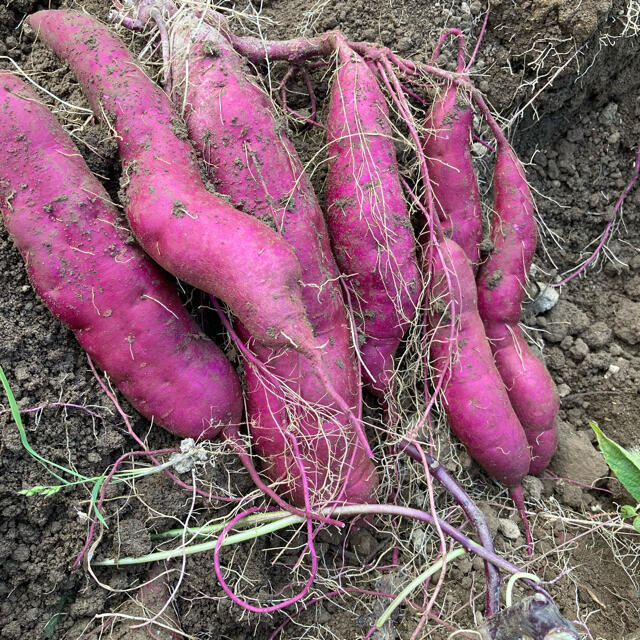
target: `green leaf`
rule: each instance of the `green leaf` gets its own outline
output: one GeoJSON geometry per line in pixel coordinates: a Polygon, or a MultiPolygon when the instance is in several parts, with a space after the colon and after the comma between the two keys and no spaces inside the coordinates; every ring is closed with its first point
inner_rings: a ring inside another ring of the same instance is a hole
{"type": "Polygon", "coordinates": [[[45,638],[49,639],[53,638],[55,634],[57,626],[60,620],[61,614],[64,610],[67,603],[68,597],[67,595],[62,595],[58,602],[53,608],[52,615],[48,621],[44,629],[45,638]]]}
{"type": "Polygon", "coordinates": [[[104,518],[100,512],[97,505],[99,498],[99,493],[104,481],[106,478],[103,476],[97,478],[96,482],[95,482],[91,492],[91,501],[92,507],[95,513],[98,520],[102,523],[104,527],[108,529],[108,526],[104,518]]]}
{"type": "Polygon", "coordinates": [[[636,516],[636,509],[633,507],[629,505],[625,505],[621,507],[620,512],[622,517],[625,518],[632,518],[636,516]]]}
{"type": "Polygon", "coordinates": [[[628,451],[604,435],[602,431],[595,422],[591,422],[590,425],[597,437],[600,448],[605,460],[610,468],[636,502],[640,503],[640,453],[638,450],[628,451]]]}
{"type": "Polygon", "coordinates": [[[639,534],[640,532],[640,515],[636,517],[633,522],[633,526],[639,534]]]}

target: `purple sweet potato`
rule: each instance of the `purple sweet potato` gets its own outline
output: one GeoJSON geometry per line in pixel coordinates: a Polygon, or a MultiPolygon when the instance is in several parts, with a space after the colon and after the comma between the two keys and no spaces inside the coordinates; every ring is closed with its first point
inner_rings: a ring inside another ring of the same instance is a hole
{"type": "Polygon", "coordinates": [[[315,338],[303,305],[299,283],[302,277],[300,266],[293,251],[279,235],[261,222],[235,209],[205,187],[200,177],[197,159],[185,137],[184,124],[174,111],[166,94],[139,69],[125,45],[105,27],[87,15],[68,11],[40,11],[28,17],[27,22],[56,54],[70,65],[97,116],[106,118],[116,132],[123,168],[126,213],[133,231],[145,251],[167,270],[183,280],[225,301],[254,337],[265,345],[278,348],[292,346],[312,359],[317,359],[315,338]]]}
{"type": "Polygon", "coordinates": [[[182,633],[179,619],[172,601],[167,605],[171,592],[165,563],[154,562],[146,575],[144,584],[140,586],[137,593],[122,604],[110,615],[106,613],[95,617],[97,621],[96,627],[81,634],[78,639],[85,640],[181,640],[192,636],[182,633]],[[144,626],[143,619],[149,620],[148,624],[144,626]]]}
{"type": "Polygon", "coordinates": [[[433,254],[431,298],[434,302],[428,312],[428,322],[432,329],[431,358],[437,378],[442,381],[443,404],[452,430],[474,459],[492,476],[509,488],[516,502],[521,501],[521,480],[529,470],[529,454],[526,436],[514,411],[499,373],[494,362],[477,306],[476,286],[471,266],[463,250],[453,240],[445,239],[433,254]]]}
{"type": "Polygon", "coordinates": [[[471,135],[473,123],[473,111],[470,99],[460,87],[452,83],[434,100],[427,117],[423,144],[436,212],[440,219],[444,233],[462,247],[475,270],[480,261],[479,248],[482,237],[482,218],[479,192],[471,155],[471,135]]]}
{"type": "MultiPolygon", "coordinates": [[[[294,250],[302,269],[302,299],[312,325],[321,357],[335,389],[352,408],[357,405],[359,380],[348,321],[322,210],[281,118],[276,117],[273,104],[223,34],[224,22],[211,11],[206,22],[185,8],[168,24],[172,97],[176,105],[183,105],[189,136],[205,162],[209,177],[217,191],[229,197],[234,206],[277,230],[294,250]]],[[[303,504],[299,464],[303,462],[313,496],[320,501],[343,491],[342,499],[354,501],[373,500],[377,481],[373,465],[363,453],[347,416],[340,412],[313,371],[311,363],[292,349],[275,351],[251,341],[250,346],[263,364],[301,398],[297,404],[263,379],[249,362],[245,367],[246,404],[254,451],[258,454],[268,475],[299,504],[303,504]],[[285,431],[297,434],[302,461],[293,456],[285,431]],[[348,468],[352,455],[357,462],[357,468],[348,468]]],[[[153,7],[165,15],[175,13],[175,6],[166,0],[146,0],[138,4],[136,18],[145,24],[153,7]]],[[[247,328],[238,323],[237,330],[246,343],[252,338],[247,328]]]]}
{"type": "Polygon", "coordinates": [[[140,413],[181,437],[214,437],[225,424],[238,424],[243,414],[240,381],[221,350],[203,334],[183,307],[174,288],[164,273],[133,243],[103,187],[91,173],[67,134],[29,86],[14,76],[0,70],[0,207],[7,227],[25,261],[31,283],[54,315],[71,328],[80,343],[140,413]]]}
{"type": "MultiPolygon", "coordinates": [[[[137,597],[142,609],[142,614],[150,619],[155,619],[159,612],[164,610],[158,621],[160,625],[151,625],[143,629],[146,633],[146,637],[155,640],[181,640],[185,637],[181,631],[180,621],[172,603],[167,606],[167,602],[171,596],[171,588],[167,580],[166,569],[164,563],[156,562],[151,567],[146,577],[146,583],[141,586],[137,597]]],[[[140,617],[140,611],[133,612],[140,617]]]]}
{"type": "Polygon", "coordinates": [[[518,324],[520,319],[526,280],[536,246],[536,230],[533,201],[521,165],[509,145],[499,144],[494,174],[494,212],[491,235],[494,247],[492,252],[480,269],[477,279],[479,309],[498,369],[502,377],[512,405],[526,433],[531,449],[530,474],[539,474],[546,468],[557,447],[556,426],[559,402],[555,386],[545,366],[530,350],[518,324]]]}
{"type": "MultiPolygon", "coordinates": [[[[304,505],[304,491],[301,474],[305,473],[312,501],[315,505],[329,501],[350,502],[374,502],[378,482],[375,467],[343,415],[327,405],[327,400],[316,406],[303,402],[283,402],[277,392],[272,392],[252,365],[245,366],[245,385],[253,450],[262,458],[263,470],[278,487],[278,492],[290,496],[295,505],[304,505]],[[293,449],[291,436],[296,437],[299,454],[293,449]]],[[[301,379],[300,386],[305,386],[306,366],[300,359],[281,358],[277,365],[279,377],[287,381],[301,379]]]]}
{"type": "Polygon", "coordinates": [[[398,175],[395,150],[386,102],[375,76],[362,57],[338,41],[338,68],[333,82],[327,121],[329,158],[326,201],[327,221],[334,253],[342,274],[347,274],[356,320],[364,340],[361,346],[365,382],[373,393],[384,396],[390,392],[394,355],[407,327],[415,315],[417,302],[421,292],[421,279],[416,259],[415,240],[398,175]]]}

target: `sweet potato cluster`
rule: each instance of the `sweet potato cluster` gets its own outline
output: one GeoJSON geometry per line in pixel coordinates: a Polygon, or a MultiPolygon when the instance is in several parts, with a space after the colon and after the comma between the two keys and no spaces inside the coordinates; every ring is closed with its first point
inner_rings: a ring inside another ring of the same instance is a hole
{"type": "Polygon", "coordinates": [[[377,475],[362,417],[362,387],[392,409],[395,386],[394,359],[409,325],[423,322],[430,350],[425,388],[439,394],[453,431],[487,472],[510,488],[517,503],[523,476],[544,470],[555,450],[556,391],[544,366],[531,352],[518,326],[526,281],[536,243],[534,206],[521,164],[503,136],[497,132],[491,253],[481,255],[482,213],[470,148],[476,92],[462,69],[456,74],[438,73],[431,79],[441,89],[432,99],[418,144],[422,183],[412,186],[399,172],[389,102],[396,95],[395,112],[406,115],[402,85],[394,81],[393,65],[408,76],[420,69],[379,47],[347,42],[339,32],[302,42],[256,43],[233,36],[221,16],[180,12],[167,0],[140,1],[130,24],[142,29],[155,11],[169,17],[167,70],[172,82],[165,92],[144,73],[112,30],[80,12],[40,11],[26,20],[41,40],[71,67],[97,117],[106,118],[116,137],[122,163],[124,211],[136,245],[100,182],[92,175],[62,127],[24,81],[0,71],[0,205],[6,225],[23,256],[35,290],[140,413],[177,435],[205,439],[221,434],[238,445],[245,423],[264,472],[278,493],[299,506],[376,501],[377,475]],[[326,120],[328,169],[323,213],[306,172],[269,95],[245,62],[267,54],[300,63],[319,55],[335,67],[326,120]],[[217,344],[205,336],[184,308],[164,270],[224,303],[234,320],[229,329],[243,357],[241,379],[217,344]],[[416,201],[425,217],[417,223],[410,215],[416,201]]]}

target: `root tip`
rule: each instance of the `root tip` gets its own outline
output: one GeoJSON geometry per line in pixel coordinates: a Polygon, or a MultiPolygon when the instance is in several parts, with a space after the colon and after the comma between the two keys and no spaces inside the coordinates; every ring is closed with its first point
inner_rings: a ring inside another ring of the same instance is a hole
{"type": "Polygon", "coordinates": [[[532,540],[530,528],[525,508],[523,491],[521,486],[510,489],[510,496],[516,507],[523,524],[525,530],[525,534],[527,545],[528,555],[533,556],[532,540]]]}

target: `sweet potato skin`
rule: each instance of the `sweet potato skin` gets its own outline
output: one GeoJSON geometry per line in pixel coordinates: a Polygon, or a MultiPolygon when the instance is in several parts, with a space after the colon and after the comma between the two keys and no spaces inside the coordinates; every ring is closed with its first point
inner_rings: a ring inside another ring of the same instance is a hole
{"type": "Polygon", "coordinates": [[[462,248],[450,239],[440,243],[440,250],[434,252],[432,299],[437,301],[428,313],[428,320],[433,332],[430,350],[434,369],[439,377],[444,376],[443,403],[452,430],[474,459],[492,476],[511,489],[517,488],[529,469],[529,452],[526,436],[513,409],[492,355],[478,310],[476,287],[471,266],[462,248]],[[452,317],[456,323],[451,327],[452,317]]]}
{"type": "Polygon", "coordinates": [[[534,475],[541,473],[547,466],[557,447],[556,423],[559,406],[559,400],[555,386],[545,366],[531,351],[519,326],[526,279],[536,247],[536,230],[533,201],[521,165],[512,149],[504,145],[499,145],[494,175],[494,215],[491,234],[494,248],[478,273],[478,305],[497,365],[515,411],[523,426],[531,448],[531,463],[529,472],[534,475]]]}
{"type": "MultiPolygon", "coordinates": [[[[304,470],[310,490],[312,503],[316,505],[331,501],[355,503],[375,502],[378,479],[375,467],[344,417],[323,398],[313,412],[303,404],[294,408],[288,403],[282,402],[276,393],[271,393],[253,367],[249,364],[245,369],[245,384],[253,450],[260,456],[264,472],[278,488],[278,492],[289,497],[295,505],[305,505],[301,474],[304,470]],[[286,434],[295,435],[301,456],[294,452],[290,439],[286,434]]],[[[305,365],[298,359],[285,358],[278,362],[278,375],[285,380],[295,380],[301,364],[304,372],[305,365]]]]}
{"type": "MultiPolygon", "coordinates": [[[[185,118],[191,139],[203,157],[211,180],[219,192],[229,196],[235,207],[275,228],[293,249],[303,270],[301,280],[303,302],[328,371],[351,404],[356,400],[358,382],[347,317],[338,280],[339,273],[332,255],[322,211],[292,143],[288,138],[285,124],[275,117],[270,99],[252,79],[244,62],[218,30],[201,23],[197,17],[185,15],[171,25],[170,34],[175,54],[172,58],[172,80],[176,87],[188,87],[186,96],[178,91],[175,101],[186,103],[185,118]],[[185,78],[187,62],[178,54],[189,51],[188,67],[189,83],[185,78]]],[[[313,376],[301,388],[314,402],[327,393],[313,376]]]]}
{"type": "Polygon", "coordinates": [[[482,239],[482,219],[479,191],[471,156],[471,135],[473,124],[473,111],[470,100],[466,97],[462,88],[453,84],[444,89],[443,93],[434,100],[426,118],[423,145],[436,210],[445,234],[462,247],[475,270],[480,262],[479,246],[482,239]]]}
{"type": "Polygon", "coordinates": [[[300,290],[301,268],[293,252],[279,236],[265,225],[233,208],[203,185],[194,151],[185,139],[184,124],[174,112],[166,95],[136,65],[126,46],[105,27],[87,15],[62,10],[36,12],[26,19],[39,37],[70,65],[97,116],[106,118],[116,132],[123,168],[123,184],[126,195],[126,212],[133,232],[146,252],[168,271],[183,280],[225,301],[259,341],[274,348],[295,345],[297,349],[310,355],[314,349],[313,333],[302,303],[300,290]]]}
{"type": "Polygon", "coordinates": [[[240,422],[242,415],[241,389],[237,375],[220,349],[202,333],[183,307],[174,288],[163,272],[132,242],[104,188],[91,173],[70,138],[28,85],[9,73],[0,71],[0,205],[6,225],[25,261],[33,287],[55,316],[71,328],[79,342],[140,413],[181,437],[214,437],[225,424],[240,422]]]}
{"type": "Polygon", "coordinates": [[[394,355],[407,327],[415,316],[421,291],[421,279],[416,258],[415,240],[399,180],[395,150],[386,102],[376,78],[363,59],[343,45],[338,45],[338,68],[332,84],[327,125],[327,137],[329,157],[326,200],[327,221],[334,253],[342,274],[349,274],[348,286],[353,289],[352,299],[357,324],[363,339],[361,350],[364,381],[373,393],[383,396],[390,391],[394,355]]]}
{"type": "MultiPolygon", "coordinates": [[[[276,117],[270,99],[252,77],[246,65],[225,38],[221,30],[199,20],[196,15],[183,11],[168,27],[172,47],[171,68],[174,102],[185,105],[185,119],[191,140],[200,153],[216,190],[230,197],[232,205],[274,227],[295,251],[302,270],[302,297],[324,365],[336,389],[353,408],[358,402],[358,375],[345,308],[322,211],[282,120],[276,117]]],[[[244,365],[247,413],[254,453],[260,456],[266,474],[298,505],[304,504],[299,466],[302,462],[314,500],[322,501],[343,493],[341,499],[357,503],[374,499],[377,480],[374,467],[361,448],[347,417],[338,411],[315,374],[310,362],[292,349],[274,350],[256,343],[247,328],[238,322],[235,330],[273,374],[285,382],[302,400],[296,407],[262,379],[251,364],[244,365]],[[301,460],[294,455],[284,432],[298,433],[301,460]],[[339,469],[353,461],[358,465],[339,469]],[[315,405],[319,413],[308,410],[315,405]]],[[[171,3],[161,0],[146,3],[137,16],[143,23],[151,6],[171,10],[171,3]]]]}

